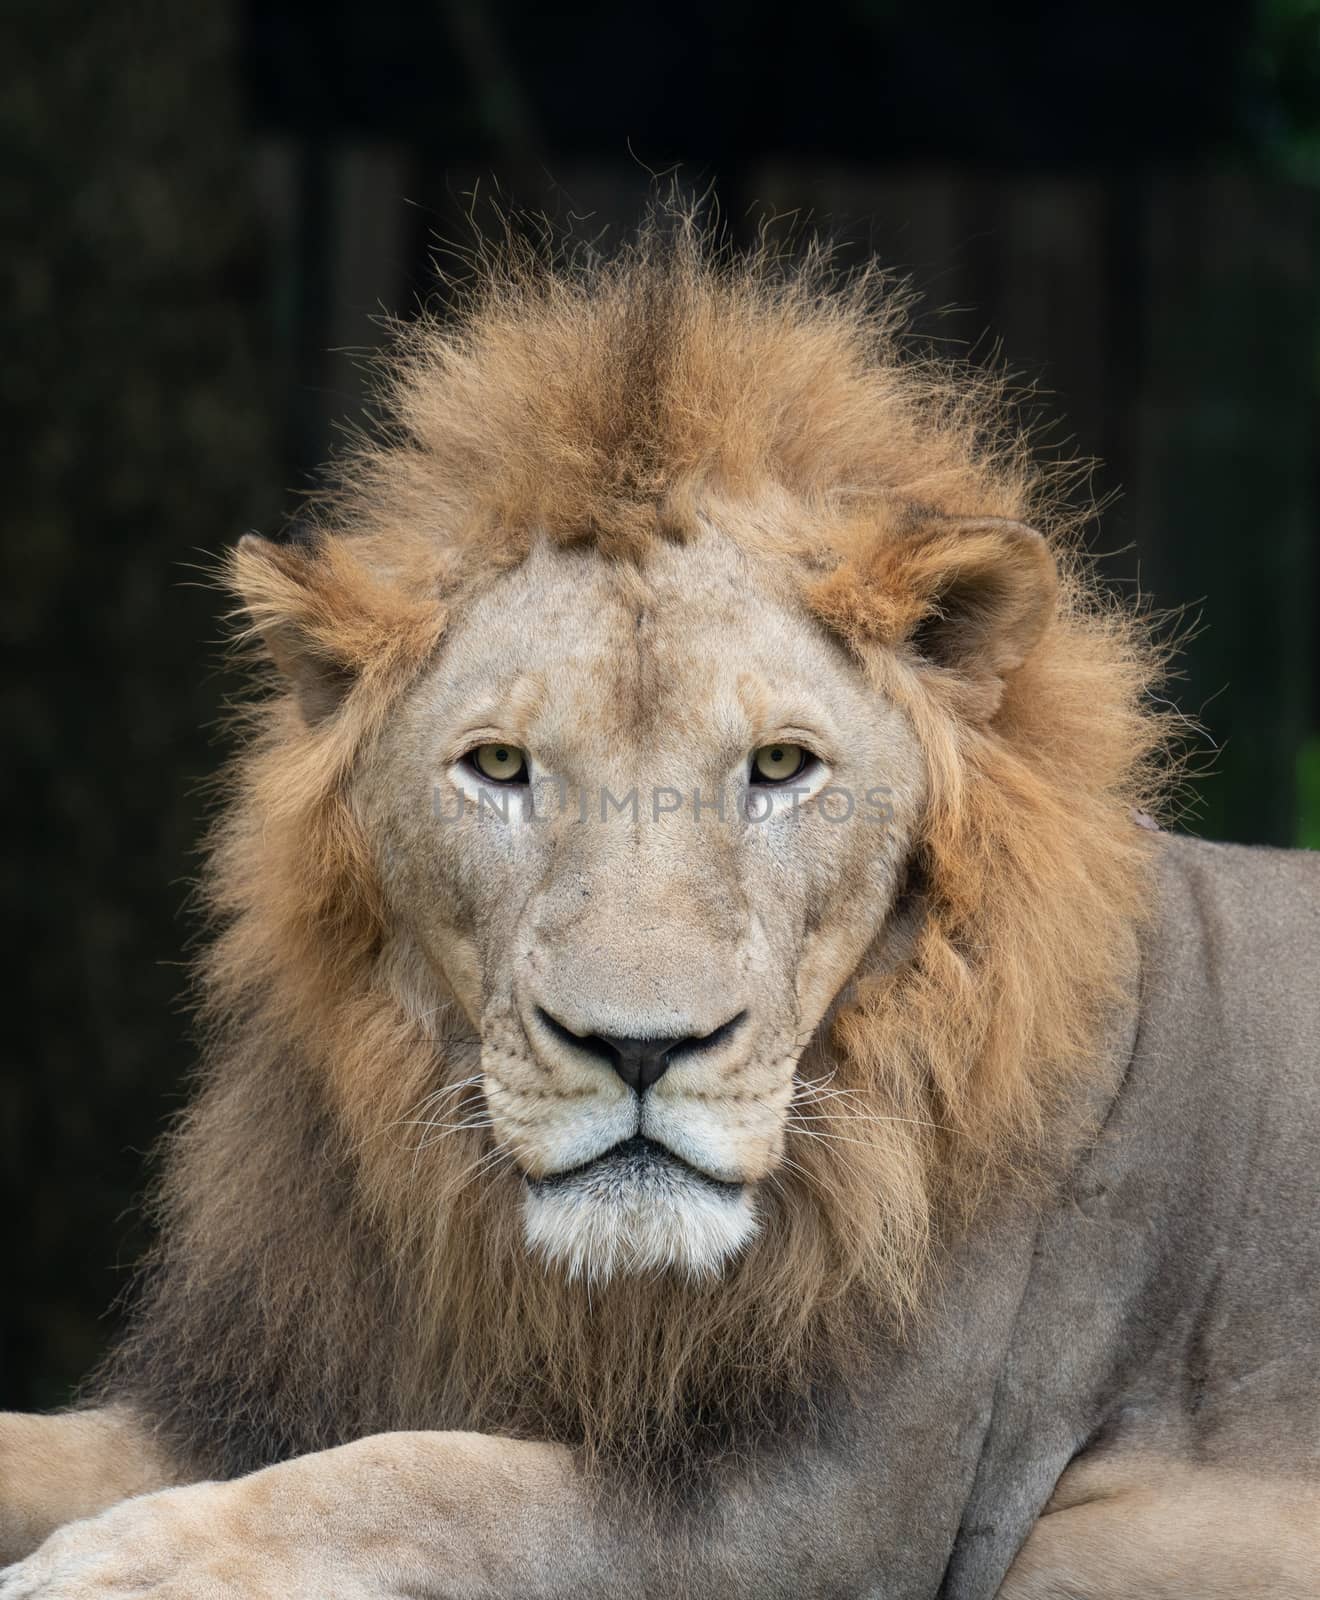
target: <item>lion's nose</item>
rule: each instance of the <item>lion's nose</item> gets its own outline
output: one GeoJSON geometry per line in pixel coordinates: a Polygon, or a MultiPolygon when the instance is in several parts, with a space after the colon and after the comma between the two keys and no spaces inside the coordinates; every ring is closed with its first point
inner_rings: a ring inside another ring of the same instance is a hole
{"type": "Polygon", "coordinates": [[[538,1008],[542,1019],[561,1039],[596,1056],[611,1066],[627,1086],[640,1095],[657,1082],[675,1061],[710,1049],[723,1042],[739,1027],[747,1013],[740,1012],[707,1034],[661,1037],[638,1037],[600,1033],[584,1035],[575,1034],[542,1008],[538,1008]]]}
{"type": "Polygon", "coordinates": [[[683,1038],[634,1038],[617,1035],[593,1035],[588,1042],[609,1058],[609,1063],[628,1086],[639,1094],[643,1093],[659,1080],[671,1063],[671,1054],[686,1042],[683,1038]]]}

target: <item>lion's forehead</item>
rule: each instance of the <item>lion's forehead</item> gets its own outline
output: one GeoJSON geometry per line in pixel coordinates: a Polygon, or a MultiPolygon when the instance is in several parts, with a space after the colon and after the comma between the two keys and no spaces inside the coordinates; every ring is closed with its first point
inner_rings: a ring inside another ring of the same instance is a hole
{"type": "Polygon", "coordinates": [[[658,545],[643,562],[613,563],[594,553],[538,545],[525,562],[490,586],[453,626],[434,687],[441,713],[483,700],[520,725],[509,730],[618,750],[621,742],[682,743],[699,719],[703,730],[734,746],[784,705],[813,696],[827,677],[837,692],[863,703],[843,654],[784,589],[728,538],[710,533],[683,545],[658,545]]]}

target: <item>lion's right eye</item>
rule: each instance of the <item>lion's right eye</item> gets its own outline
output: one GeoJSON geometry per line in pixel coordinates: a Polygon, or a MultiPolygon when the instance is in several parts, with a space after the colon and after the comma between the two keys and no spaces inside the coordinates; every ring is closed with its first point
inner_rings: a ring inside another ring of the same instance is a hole
{"type": "Polygon", "coordinates": [[[802,774],[812,763],[814,758],[805,747],[791,743],[777,743],[757,748],[751,757],[750,780],[753,784],[768,786],[781,785],[802,774]]]}
{"type": "Polygon", "coordinates": [[[464,759],[476,775],[491,782],[505,784],[528,783],[527,755],[520,747],[502,743],[487,743],[474,748],[464,759]]]}

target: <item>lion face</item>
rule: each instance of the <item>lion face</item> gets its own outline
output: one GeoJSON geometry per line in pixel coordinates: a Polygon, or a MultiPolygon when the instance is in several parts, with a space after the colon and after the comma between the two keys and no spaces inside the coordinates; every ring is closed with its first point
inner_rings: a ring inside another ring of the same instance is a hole
{"type": "Polygon", "coordinates": [[[521,566],[493,581],[449,629],[435,665],[399,705],[353,797],[377,861],[395,944],[389,965],[415,1017],[455,1002],[480,1040],[480,1080],[491,1137],[523,1175],[525,1240],[532,1251],[590,1279],[671,1267],[696,1275],[717,1273],[758,1231],[758,1192],[780,1166],[799,1055],[889,916],[926,791],[921,749],[905,717],[865,683],[860,669],[769,567],[711,531],[686,544],[661,544],[639,565],[610,562],[591,550],[539,545],[521,566]]]}

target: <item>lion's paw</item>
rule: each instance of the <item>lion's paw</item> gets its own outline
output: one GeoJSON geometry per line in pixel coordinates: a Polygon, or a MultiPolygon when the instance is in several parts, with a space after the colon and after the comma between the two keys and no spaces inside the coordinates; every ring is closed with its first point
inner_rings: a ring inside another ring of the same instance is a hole
{"type": "Polygon", "coordinates": [[[238,1484],[204,1484],[142,1496],[56,1531],[32,1556],[0,1571],[0,1600],[176,1600],[390,1600],[376,1582],[363,1585],[351,1571],[352,1563],[321,1545],[294,1542],[252,1518],[238,1484]]]}

